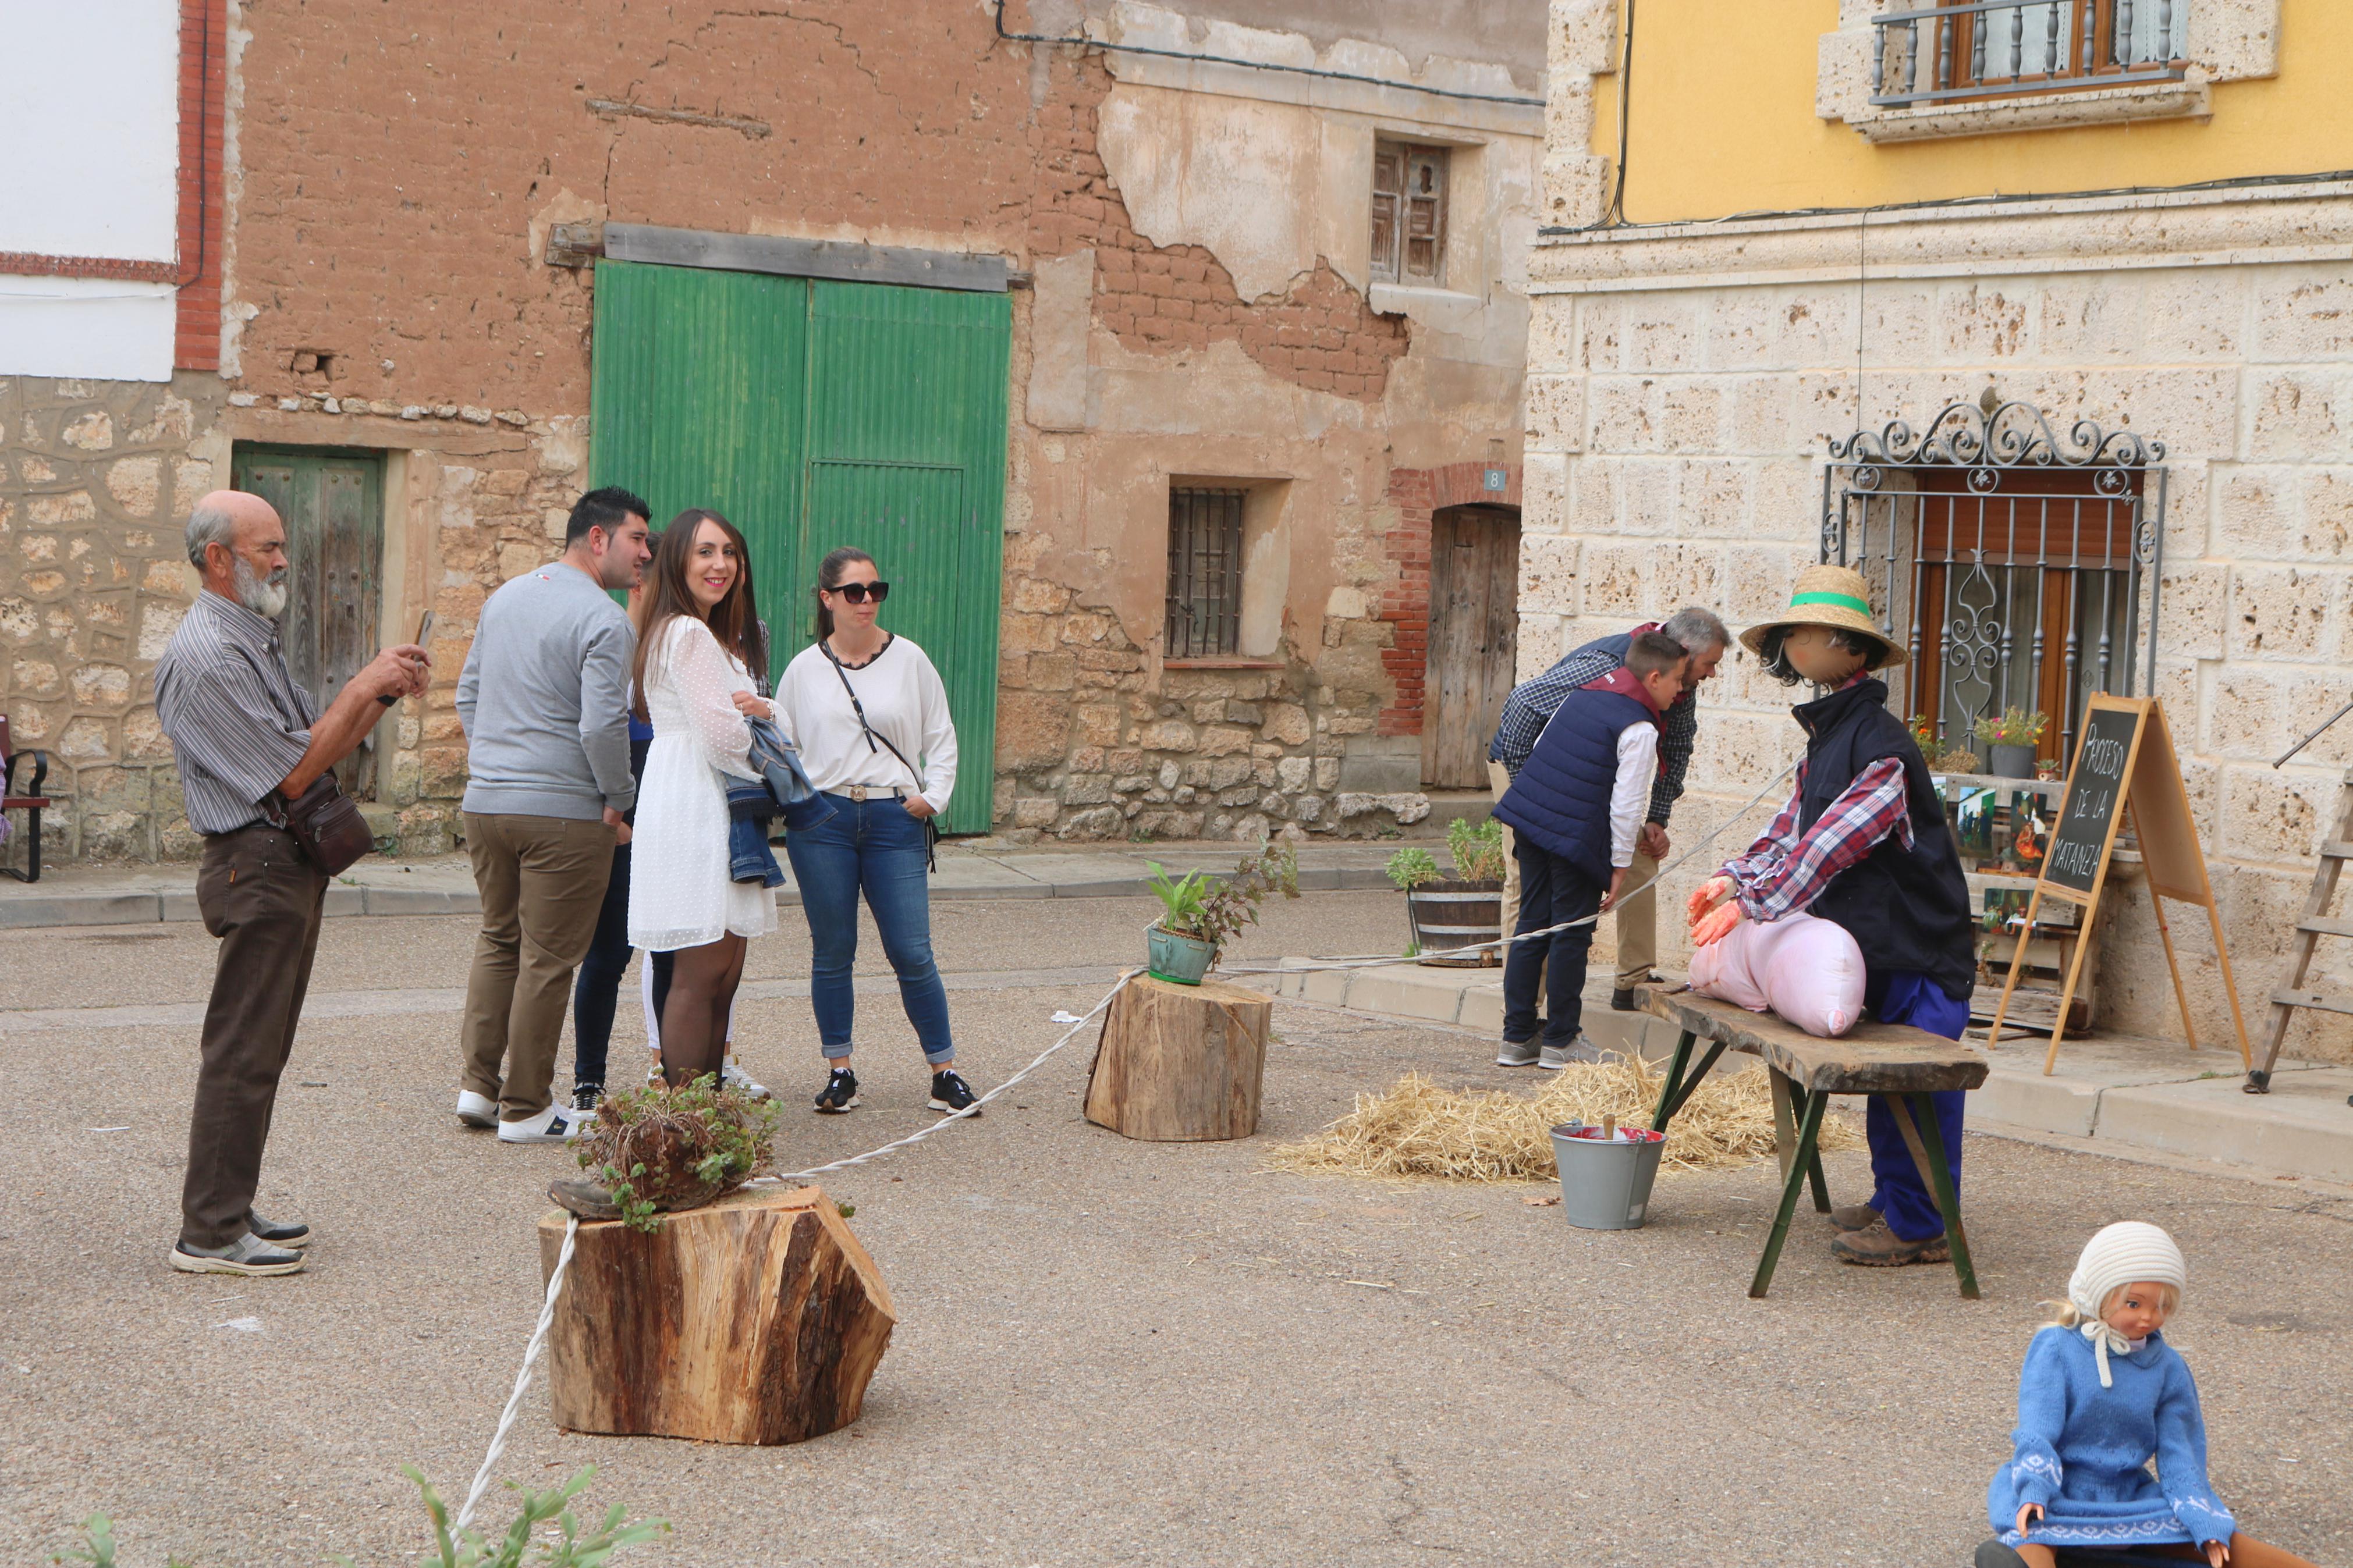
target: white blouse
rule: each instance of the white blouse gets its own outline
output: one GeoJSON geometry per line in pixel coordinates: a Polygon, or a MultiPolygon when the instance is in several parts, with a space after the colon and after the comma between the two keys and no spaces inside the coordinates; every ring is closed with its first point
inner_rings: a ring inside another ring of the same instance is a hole
{"type": "Polygon", "coordinates": [[[818,791],[839,793],[855,785],[916,788],[918,781],[887,746],[869,743],[842,680],[846,675],[870,725],[922,771],[922,795],[936,811],[944,812],[955,787],[957,766],[956,739],[943,680],[930,659],[912,639],[897,635],[869,664],[838,672],[821,645],[811,644],[789,663],[777,683],[775,705],[781,730],[800,750],[802,764],[818,791]]]}

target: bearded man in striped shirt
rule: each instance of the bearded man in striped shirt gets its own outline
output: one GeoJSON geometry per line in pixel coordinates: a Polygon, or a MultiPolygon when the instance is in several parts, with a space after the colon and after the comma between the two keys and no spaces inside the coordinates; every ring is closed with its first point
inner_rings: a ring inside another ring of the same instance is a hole
{"type": "Polygon", "coordinates": [[[359,746],[397,699],[424,692],[429,658],[414,644],[384,650],[321,711],[288,670],[276,618],[286,609],[289,566],[284,523],[265,499],[226,489],[203,496],[186,524],[186,550],[204,584],[154,670],[159,723],[174,747],[190,826],[205,841],[195,892],[206,929],[222,942],[204,1026],[183,1199],[183,1226],[168,1262],[179,1271],[274,1276],[301,1270],[311,1232],[301,1220],[265,1220],[252,1207],[277,1090],[301,1011],[329,879],[283,826],[283,807],[359,746]]]}
{"type": "MultiPolygon", "coordinates": [[[[1788,615],[1742,634],[1742,641],[1784,685],[1810,681],[1825,694],[1791,710],[1808,738],[1792,797],[1763,837],[1690,896],[1693,945],[1720,941],[1746,919],[1769,922],[1801,910],[1838,924],[1853,937],[1865,963],[1865,1008],[1878,1020],[1957,1039],[1969,1020],[1977,959],[1967,884],[1938,794],[1911,731],[1887,708],[1888,688],[1872,673],[1905,661],[1872,616],[1865,579],[1852,569],[1824,564],[1801,572],[1788,615]]],[[[1833,1254],[1848,1263],[1888,1267],[1947,1258],[1943,1216],[1882,1098],[1872,1096],[1865,1121],[1876,1190],[1869,1203],[1833,1208],[1833,1254]]],[[[1949,1090],[1931,1095],[1957,1194],[1960,1184],[1964,1093],[1949,1090]]]]}

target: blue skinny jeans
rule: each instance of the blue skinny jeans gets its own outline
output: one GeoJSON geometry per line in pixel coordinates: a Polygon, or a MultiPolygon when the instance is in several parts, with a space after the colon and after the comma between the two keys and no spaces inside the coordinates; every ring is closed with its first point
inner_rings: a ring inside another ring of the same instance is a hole
{"type": "Polygon", "coordinates": [[[857,803],[845,795],[828,794],[835,815],[816,827],[788,832],[786,848],[811,934],[813,1000],[824,1057],[848,1058],[852,1052],[855,998],[853,977],[859,931],[856,906],[862,892],[899,984],[902,1005],[929,1063],[938,1067],[955,1057],[946,996],[932,949],[928,912],[927,840],[924,824],[887,795],[857,803]]]}

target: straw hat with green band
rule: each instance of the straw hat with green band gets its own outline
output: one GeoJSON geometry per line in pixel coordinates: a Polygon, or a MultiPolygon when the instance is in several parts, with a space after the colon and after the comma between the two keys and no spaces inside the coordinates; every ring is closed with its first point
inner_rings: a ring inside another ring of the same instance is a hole
{"type": "Polygon", "coordinates": [[[1787,615],[1749,628],[1740,635],[1743,645],[1761,657],[1763,640],[1773,629],[1816,626],[1859,633],[1871,637],[1887,651],[1881,668],[1891,668],[1906,662],[1904,650],[1891,642],[1872,613],[1868,584],[1862,574],[1851,568],[1828,564],[1817,564],[1805,568],[1799,576],[1787,615]]]}

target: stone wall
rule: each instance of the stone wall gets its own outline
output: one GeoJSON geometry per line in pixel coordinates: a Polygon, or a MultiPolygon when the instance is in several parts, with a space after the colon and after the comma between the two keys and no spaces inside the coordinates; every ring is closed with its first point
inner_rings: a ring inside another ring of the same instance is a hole
{"type": "MultiPolygon", "coordinates": [[[[2168,474],[2155,689],[2175,735],[2257,1049],[2274,988],[2353,748],[2344,726],[2277,773],[2268,762],[2345,699],[2353,637],[2353,299],[2340,262],[2353,232],[2342,186],[2238,195],[2050,203],[1873,218],[1869,279],[1857,284],[1852,221],[1788,219],[1560,240],[1539,252],[1531,348],[1522,662],[1532,672],[1559,646],[1694,602],[1716,605],[1736,627],[1772,616],[1818,547],[1827,441],[1900,417],[1923,423],[1949,402],[1975,403],[1985,389],[2041,407],[2058,432],[2081,417],[2164,443],[2168,474]]],[[[1702,698],[1702,733],[1673,836],[1686,845],[1715,826],[1799,750],[1785,692],[1738,651],[1702,698]]],[[[2116,919],[2103,947],[2105,1026],[2178,1037],[2180,1026],[2145,889],[2127,873],[2110,897],[2116,919]]],[[[2193,910],[2172,920],[2200,1040],[2231,1039],[2228,1006],[2204,921],[2193,910]]],[[[2353,1060],[2353,1022],[2299,1012],[2289,1052],[2353,1060]]],[[[1761,808],[1668,883],[1662,910],[1763,825],[1761,808]]],[[[2353,978],[2353,949],[2324,939],[2316,985],[2339,990],[2353,978]]]]}
{"type": "Polygon", "coordinates": [[[0,710],[10,718],[15,746],[47,752],[51,764],[46,792],[59,804],[44,816],[45,856],[150,859],[191,850],[170,749],[156,722],[151,672],[189,602],[194,578],[185,563],[180,521],[189,504],[215,483],[213,463],[190,449],[216,423],[226,394],[213,375],[185,372],[168,384],[0,377],[0,710]]]}

